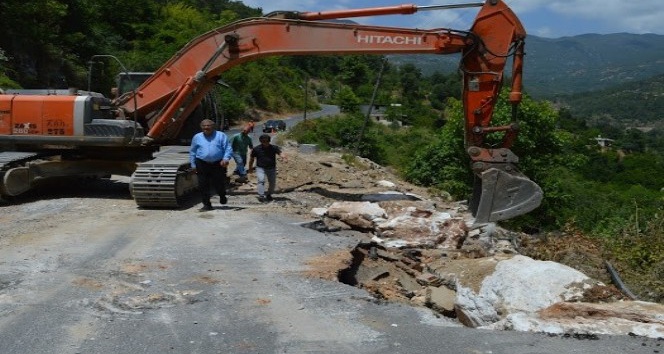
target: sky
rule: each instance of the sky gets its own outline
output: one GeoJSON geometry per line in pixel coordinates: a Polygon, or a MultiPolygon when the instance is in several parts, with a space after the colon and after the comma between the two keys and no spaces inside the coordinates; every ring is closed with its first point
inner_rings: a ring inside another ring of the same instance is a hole
{"type": "MultiPolygon", "coordinates": [[[[590,33],[607,34],[624,32],[637,34],[652,33],[664,35],[664,0],[505,0],[522,22],[528,34],[550,38],[556,38],[590,33]]],[[[412,4],[423,7],[434,5],[446,5],[464,3],[483,2],[483,0],[406,0],[402,1],[392,0],[241,0],[245,5],[256,8],[262,8],[264,14],[277,10],[308,11],[317,11],[412,4]]],[[[450,28],[460,30],[469,29],[479,8],[465,8],[430,11],[420,11],[411,15],[393,15],[357,18],[352,20],[362,24],[426,29],[441,28],[450,28]]]]}

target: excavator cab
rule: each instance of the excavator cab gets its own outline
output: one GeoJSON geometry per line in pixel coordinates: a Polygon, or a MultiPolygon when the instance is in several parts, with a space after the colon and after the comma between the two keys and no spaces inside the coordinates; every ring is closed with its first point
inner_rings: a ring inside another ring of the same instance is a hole
{"type": "Polygon", "coordinates": [[[116,77],[116,86],[113,90],[115,95],[119,96],[125,94],[125,93],[134,91],[136,89],[154,74],[153,72],[120,72],[116,77]]]}

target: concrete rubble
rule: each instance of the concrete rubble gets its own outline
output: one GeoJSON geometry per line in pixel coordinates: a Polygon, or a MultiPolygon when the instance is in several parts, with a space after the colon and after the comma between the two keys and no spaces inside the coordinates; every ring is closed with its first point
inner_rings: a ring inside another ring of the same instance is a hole
{"type": "MultiPolygon", "coordinates": [[[[424,200],[414,200],[411,195],[402,199],[391,197],[378,202],[358,201],[333,202],[328,208],[317,208],[311,212],[329,227],[325,231],[354,230],[372,235],[353,250],[354,265],[340,272],[340,280],[363,288],[379,298],[429,307],[442,315],[455,318],[465,326],[490,329],[582,335],[612,334],[664,338],[664,305],[627,300],[613,287],[592,279],[579,271],[559,263],[537,260],[518,254],[509,233],[493,224],[475,226],[463,207],[447,210],[437,210],[434,203],[424,200]]],[[[381,181],[381,186],[390,185],[388,181],[381,181]]]]}

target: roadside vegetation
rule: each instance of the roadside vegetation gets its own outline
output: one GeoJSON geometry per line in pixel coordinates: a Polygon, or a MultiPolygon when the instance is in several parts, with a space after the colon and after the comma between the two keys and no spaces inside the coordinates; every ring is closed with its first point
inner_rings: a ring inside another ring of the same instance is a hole
{"type": "MultiPolygon", "coordinates": [[[[625,114],[626,105],[604,104],[600,100],[618,96],[605,94],[578,96],[586,110],[568,107],[559,101],[535,100],[526,95],[519,109],[520,136],[513,150],[520,158],[520,169],[543,188],[545,196],[541,207],[531,213],[504,223],[505,227],[538,236],[552,246],[532,250],[532,256],[580,265],[589,259],[568,257],[569,251],[563,245],[572,246],[582,239],[595,245],[600,259],[612,262],[628,285],[642,299],[664,302],[664,131],[662,121],[638,122],[636,114],[628,124],[615,122],[615,117],[625,114]],[[600,147],[594,139],[599,136],[613,140],[610,147],[600,147]],[[614,106],[621,114],[611,114],[614,106]],[[650,130],[633,127],[656,127],[650,130]]],[[[463,144],[459,74],[437,72],[425,76],[414,64],[392,65],[381,56],[299,56],[266,58],[230,69],[221,79],[226,84],[215,89],[225,116],[234,124],[248,119],[248,111],[254,109],[282,114],[316,109],[319,104],[337,104],[344,114],[326,119],[308,120],[291,129],[290,137],[300,142],[317,144],[323,149],[341,150],[351,156],[357,154],[394,169],[404,178],[455,199],[467,199],[474,181],[463,144]],[[376,88],[375,104],[385,108],[387,125],[368,120],[362,106],[370,103],[376,88]]],[[[260,9],[249,8],[236,1],[201,1],[185,0],[167,3],[151,0],[142,2],[118,1],[94,4],[81,0],[5,0],[0,5],[0,30],[0,88],[89,88],[109,96],[115,75],[122,70],[114,60],[89,63],[94,54],[114,54],[129,71],[154,71],[191,39],[205,32],[243,18],[261,15],[260,9]]],[[[651,84],[652,92],[628,96],[633,107],[653,107],[653,97],[662,97],[661,85],[651,84]]],[[[495,123],[510,120],[510,108],[503,99],[496,109],[495,123]]]]}

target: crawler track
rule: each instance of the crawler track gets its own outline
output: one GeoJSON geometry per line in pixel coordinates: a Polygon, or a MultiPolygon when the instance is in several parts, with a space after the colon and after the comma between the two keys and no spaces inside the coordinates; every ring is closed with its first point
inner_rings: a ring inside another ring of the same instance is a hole
{"type": "MultiPolygon", "coordinates": [[[[22,188],[14,189],[16,175],[20,175],[19,179],[24,174],[7,174],[7,170],[17,167],[22,166],[29,160],[37,158],[38,153],[30,152],[0,152],[0,197],[14,196],[23,192],[22,188]]],[[[22,182],[17,184],[22,185],[22,182]]]]}
{"type": "Polygon", "coordinates": [[[0,152],[0,171],[4,171],[6,167],[7,169],[13,163],[21,163],[30,159],[38,155],[37,153],[31,152],[0,152]]]}
{"type": "Polygon", "coordinates": [[[139,164],[131,179],[130,190],[133,197],[139,207],[154,208],[170,208],[179,207],[183,197],[195,190],[197,183],[196,176],[190,170],[188,147],[177,146],[162,147],[162,151],[156,154],[154,159],[139,164]]]}

